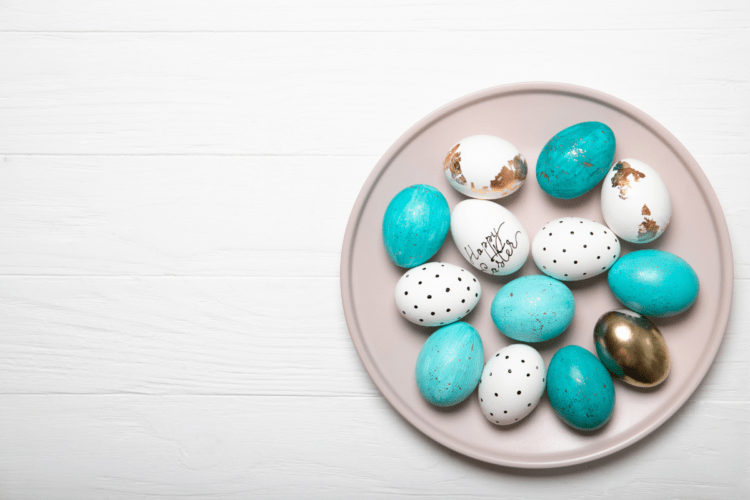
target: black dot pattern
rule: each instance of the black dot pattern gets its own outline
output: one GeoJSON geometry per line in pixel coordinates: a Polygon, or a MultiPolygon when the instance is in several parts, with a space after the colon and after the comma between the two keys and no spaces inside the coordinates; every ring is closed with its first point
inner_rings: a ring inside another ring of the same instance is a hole
{"type": "Polygon", "coordinates": [[[577,217],[565,217],[552,222],[561,230],[553,233],[545,230],[546,226],[537,234],[532,244],[532,256],[538,268],[551,277],[565,281],[573,281],[591,278],[603,273],[616,262],[620,253],[620,243],[603,224],[577,217]]]}
{"type": "Polygon", "coordinates": [[[483,414],[493,423],[500,425],[510,425],[522,419],[532,412],[537,405],[544,392],[544,370],[539,370],[541,359],[540,355],[534,348],[524,344],[514,344],[502,349],[489,359],[483,370],[482,383],[478,389],[478,397],[483,414]],[[536,366],[537,370],[531,370],[529,365],[536,366]]]}
{"type": "Polygon", "coordinates": [[[395,298],[401,316],[414,323],[424,326],[440,326],[458,321],[471,312],[481,298],[481,284],[469,274],[468,278],[472,278],[476,284],[466,287],[455,287],[450,285],[463,281],[467,281],[466,271],[451,264],[432,262],[410,270],[397,282],[395,298]]]}

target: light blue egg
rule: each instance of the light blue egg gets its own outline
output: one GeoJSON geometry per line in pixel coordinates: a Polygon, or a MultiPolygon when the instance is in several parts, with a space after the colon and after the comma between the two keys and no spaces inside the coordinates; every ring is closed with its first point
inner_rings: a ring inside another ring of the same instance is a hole
{"type": "Polygon", "coordinates": [[[552,358],[547,371],[547,396],[554,410],[565,423],[579,430],[594,430],[604,425],[611,417],[615,401],[615,393],[612,379],[605,367],[595,355],[578,345],[569,345],[558,350],[552,358]]]}
{"type": "Polygon", "coordinates": [[[457,322],[436,330],[426,341],[418,356],[415,373],[417,385],[421,394],[429,403],[441,407],[453,406],[465,400],[476,388],[482,372],[484,358],[481,338],[474,327],[464,322],[457,322]]]}
{"type": "Polygon", "coordinates": [[[561,199],[569,199],[578,197],[589,191],[601,181],[607,173],[613,161],[616,145],[614,134],[608,126],[599,122],[583,122],[564,129],[547,142],[539,155],[536,166],[536,174],[539,185],[550,196],[561,199]]]}
{"type": "Polygon", "coordinates": [[[515,340],[526,342],[539,342],[551,339],[559,335],[568,328],[572,321],[575,309],[575,302],[572,292],[561,282],[547,276],[532,275],[518,278],[503,286],[496,294],[491,307],[491,315],[494,323],[503,334],[515,340]]]}
{"type": "Polygon", "coordinates": [[[418,184],[404,189],[393,198],[385,211],[382,228],[384,244],[389,258],[398,266],[409,268],[419,265],[429,260],[442,246],[450,226],[450,210],[446,200],[440,191],[430,185],[418,184]]]}
{"type": "Polygon", "coordinates": [[[697,274],[685,260],[669,252],[651,249],[632,252],[619,259],[609,271],[608,280],[610,288],[618,300],[628,308],[645,316],[656,317],[664,317],[678,314],[688,309],[696,301],[699,290],[699,282],[697,274]]]}

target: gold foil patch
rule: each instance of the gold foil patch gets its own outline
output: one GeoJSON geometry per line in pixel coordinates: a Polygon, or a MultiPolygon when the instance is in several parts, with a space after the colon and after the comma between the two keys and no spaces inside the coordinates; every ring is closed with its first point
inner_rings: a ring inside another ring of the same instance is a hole
{"type": "Polygon", "coordinates": [[[611,179],[612,187],[619,189],[619,197],[622,199],[627,199],[627,194],[628,190],[631,186],[627,176],[631,176],[637,183],[641,178],[645,178],[645,174],[641,173],[633,168],[626,162],[618,162],[613,169],[615,173],[611,179]]]}
{"type": "Polygon", "coordinates": [[[654,220],[648,218],[644,218],[644,221],[639,225],[638,236],[638,241],[645,240],[651,240],[655,238],[658,233],[659,227],[654,220]]]}
{"type": "Polygon", "coordinates": [[[460,163],[461,159],[460,152],[457,151],[460,146],[460,142],[449,152],[444,161],[444,170],[450,171],[451,177],[454,181],[461,185],[466,185],[466,179],[461,171],[460,163]]]}
{"type": "Polygon", "coordinates": [[[651,215],[651,213],[649,209],[645,203],[642,209],[642,215],[651,215]]]}
{"type": "Polygon", "coordinates": [[[519,152],[513,159],[508,161],[508,166],[504,166],[500,172],[490,184],[490,187],[493,192],[510,191],[517,189],[526,178],[528,170],[527,163],[523,157],[519,152]]]}

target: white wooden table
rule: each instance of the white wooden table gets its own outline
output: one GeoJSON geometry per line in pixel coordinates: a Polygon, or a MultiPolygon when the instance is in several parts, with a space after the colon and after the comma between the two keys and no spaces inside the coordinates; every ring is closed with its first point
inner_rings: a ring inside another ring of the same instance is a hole
{"type": "Polygon", "coordinates": [[[112,2],[0,0],[0,499],[211,498],[539,498],[738,499],[750,496],[750,279],[750,5],[746,0],[605,2],[478,1],[288,0],[271,2],[146,0],[112,2]],[[681,140],[705,170],[723,206],[733,241],[736,282],[733,314],[719,354],[701,386],[678,413],[647,439],[606,459],[573,468],[545,471],[514,470],[482,464],[448,451],[416,431],[388,405],[368,377],[350,341],[340,302],[338,269],[345,222],[363,181],[388,146],[418,119],[451,100],[482,88],[522,81],[560,81],[589,87],[617,96],[650,114],[681,140]]]}

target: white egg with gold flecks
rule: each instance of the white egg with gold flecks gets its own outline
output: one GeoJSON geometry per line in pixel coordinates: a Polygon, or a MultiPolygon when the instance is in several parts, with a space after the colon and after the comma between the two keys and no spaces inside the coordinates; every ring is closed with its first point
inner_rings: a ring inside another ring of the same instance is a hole
{"type": "Polygon", "coordinates": [[[632,243],[642,244],[651,242],[660,236],[666,229],[670,222],[672,214],[670,194],[665,183],[655,169],[643,162],[635,159],[625,159],[616,162],[610,169],[603,181],[601,199],[602,213],[607,224],[620,238],[632,243]]]}
{"type": "Polygon", "coordinates": [[[499,199],[516,192],[523,184],[527,175],[527,163],[519,149],[509,142],[499,137],[488,135],[475,135],[464,138],[452,147],[445,158],[443,166],[446,177],[453,188],[467,196],[479,199],[499,199]]]}

